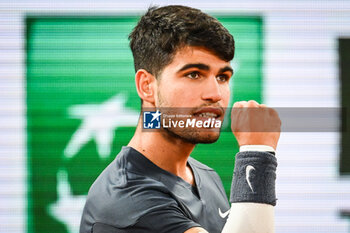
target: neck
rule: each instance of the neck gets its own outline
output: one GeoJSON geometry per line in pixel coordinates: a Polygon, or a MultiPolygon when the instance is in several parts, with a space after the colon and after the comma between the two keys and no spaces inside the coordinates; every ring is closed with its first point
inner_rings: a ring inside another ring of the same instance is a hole
{"type": "Polygon", "coordinates": [[[189,183],[194,185],[194,181],[193,176],[191,169],[187,165],[187,161],[196,144],[185,142],[181,139],[172,137],[166,132],[160,132],[156,131],[152,132],[147,132],[143,131],[140,122],[137,127],[136,131],[128,146],[132,147],[137,150],[159,167],[180,177],[189,183]]]}

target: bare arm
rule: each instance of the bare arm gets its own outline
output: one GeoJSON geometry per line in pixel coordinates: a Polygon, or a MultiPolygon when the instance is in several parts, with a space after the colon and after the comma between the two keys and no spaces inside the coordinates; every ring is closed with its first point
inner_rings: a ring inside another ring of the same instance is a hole
{"type": "Polygon", "coordinates": [[[208,233],[206,230],[200,227],[195,227],[190,229],[186,231],[184,232],[186,233],[208,233]]]}

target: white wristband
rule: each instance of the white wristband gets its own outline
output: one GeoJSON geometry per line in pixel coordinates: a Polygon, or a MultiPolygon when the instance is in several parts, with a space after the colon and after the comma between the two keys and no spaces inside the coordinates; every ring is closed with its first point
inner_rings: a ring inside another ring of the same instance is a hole
{"type": "Polygon", "coordinates": [[[275,152],[274,148],[270,146],[264,145],[242,145],[244,146],[240,146],[240,152],[247,151],[252,151],[269,152],[275,152]]]}

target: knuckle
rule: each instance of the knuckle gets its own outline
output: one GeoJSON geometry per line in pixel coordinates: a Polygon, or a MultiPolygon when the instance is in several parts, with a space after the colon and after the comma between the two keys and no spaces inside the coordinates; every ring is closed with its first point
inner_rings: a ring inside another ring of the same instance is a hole
{"type": "Polygon", "coordinates": [[[242,106],[242,103],[240,102],[235,102],[233,106],[234,107],[238,107],[242,106]]]}
{"type": "Polygon", "coordinates": [[[248,103],[247,101],[240,101],[242,107],[246,107],[248,103]]]}
{"type": "Polygon", "coordinates": [[[247,103],[248,106],[250,107],[254,107],[259,105],[256,101],[252,100],[249,100],[247,103]]]}

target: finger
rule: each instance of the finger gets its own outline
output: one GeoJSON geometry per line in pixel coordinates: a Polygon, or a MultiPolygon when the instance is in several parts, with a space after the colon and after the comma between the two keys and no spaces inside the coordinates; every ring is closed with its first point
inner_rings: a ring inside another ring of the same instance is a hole
{"type": "Polygon", "coordinates": [[[248,104],[248,107],[257,107],[260,105],[254,100],[249,100],[247,104],[248,104]]]}
{"type": "Polygon", "coordinates": [[[277,118],[279,118],[279,114],[278,113],[275,109],[271,108],[267,109],[269,110],[269,114],[274,117],[277,118]]]}
{"type": "Polygon", "coordinates": [[[237,101],[239,102],[235,102],[233,106],[234,107],[240,108],[244,107],[247,103],[246,101],[237,101]]]}
{"type": "Polygon", "coordinates": [[[231,110],[231,117],[236,116],[238,113],[243,107],[243,106],[242,102],[235,102],[231,110]]]}
{"type": "Polygon", "coordinates": [[[233,108],[235,108],[242,107],[242,106],[241,102],[235,102],[233,106],[233,108]]]}
{"type": "Polygon", "coordinates": [[[247,108],[248,106],[248,102],[246,101],[240,101],[240,102],[242,106],[240,107],[244,108],[247,108]]]}

